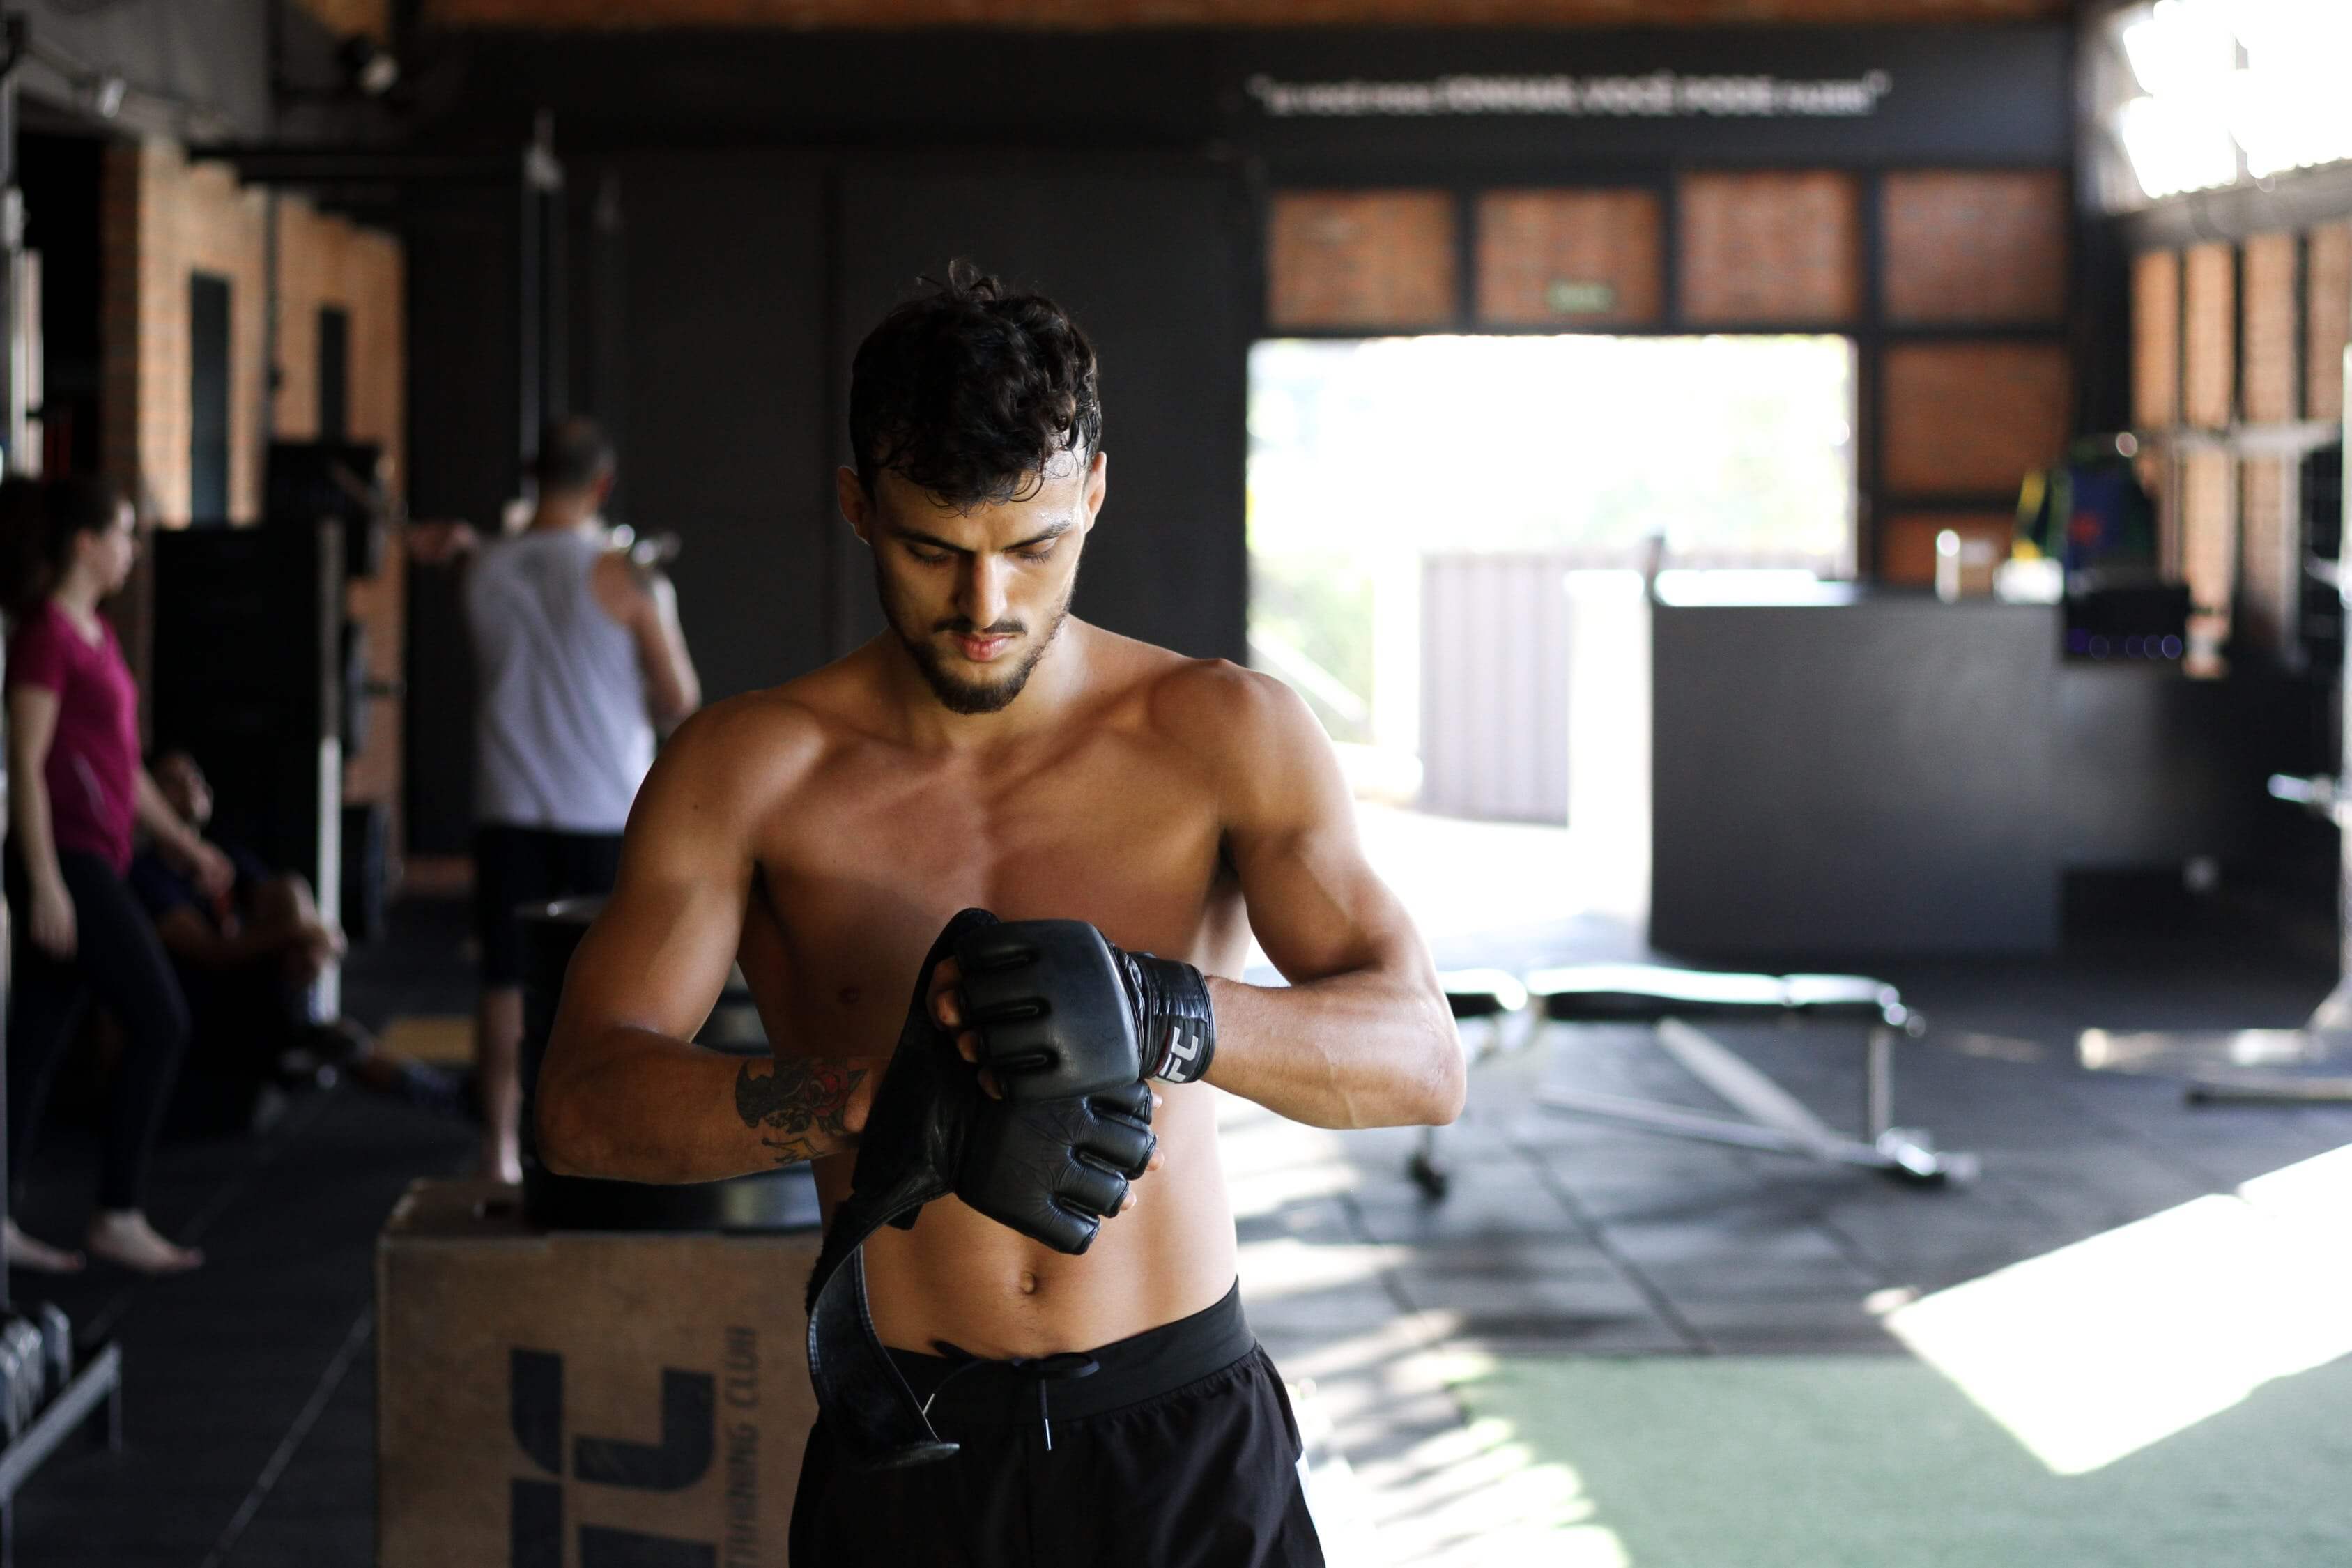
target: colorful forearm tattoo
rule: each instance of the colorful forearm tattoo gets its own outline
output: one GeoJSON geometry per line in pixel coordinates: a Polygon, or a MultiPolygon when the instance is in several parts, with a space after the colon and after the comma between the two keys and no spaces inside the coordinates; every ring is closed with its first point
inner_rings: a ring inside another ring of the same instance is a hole
{"type": "Polygon", "coordinates": [[[848,1098],[870,1069],[807,1059],[778,1058],[764,1072],[756,1070],[761,1064],[746,1061],[738,1076],[735,1090],[736,1110],[747,1128],[761,1129],[762,1145],[774,1152],[778,1165],[805,1161],[835,1151],[847,1136],[844,1120],[848,1098]]]}

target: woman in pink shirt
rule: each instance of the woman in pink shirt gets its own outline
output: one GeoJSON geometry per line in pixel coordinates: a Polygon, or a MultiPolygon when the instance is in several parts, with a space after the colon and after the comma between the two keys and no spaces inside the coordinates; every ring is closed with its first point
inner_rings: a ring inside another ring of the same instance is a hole
{"type": "MultiPolygon", "coordinates": [[[[6,692],[11,832],[6,857],[6,889],[16,925],[14,983],[8,998],[7,1125],[9,1182],[19,1191],[54,1070],[93,995],[121,1020],[128,1040],[111,1082],[104,1124],[99,1203],[87,1234],[91,1253],[135,1270],[167,1273],[197,1267],[203,1255],[162,1237],[144,1215],[142,1193],[152,1149],[189,1033],[189,1010],[152,925],[124,881],[137,825],[209,893],[225,889],[234,876],[229,861],[173,813],[141,763],[136,686],[99,604],[125,583],[137,552],[133,512],[116,490],[94,479],[0,481],[0,534],[16,547],[10,569],[6,692]]],[[[10,1266],[59,1271],[79,1268],[81,1255],[28,1238],[10,1218],[4,1239],[10,1266]]]]}

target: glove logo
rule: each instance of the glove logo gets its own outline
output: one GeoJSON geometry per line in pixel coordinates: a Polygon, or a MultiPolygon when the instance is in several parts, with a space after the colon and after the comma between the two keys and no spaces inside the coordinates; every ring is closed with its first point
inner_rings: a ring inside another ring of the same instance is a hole
{"type": "Polygon", "coordinates": [[[1167,1079],[1174,1079],[1181,1068],[1188,1067],[1198,1059],[1200,1052],[1199,1046],[1189,1041],[1181,1023],[1171,1023],[1164,1044],[1161,1060],[1153,1076],[1167,1079]]]}

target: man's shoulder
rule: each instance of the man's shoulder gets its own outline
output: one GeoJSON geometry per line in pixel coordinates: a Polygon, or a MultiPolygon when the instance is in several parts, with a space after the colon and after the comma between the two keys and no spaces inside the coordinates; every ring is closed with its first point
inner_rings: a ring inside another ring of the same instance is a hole
{"type": "Polygon", "coordinates": [[[1194,658],[1151,647],[1148,651],[1159,657],[1139,667],[1138,684],[1151,727],[1196,749],[1213,752],[1244,752],[1294,731],[1301,720],[1314,722],[1292,690],[1278,679],[1220,658],[1194,658]]]}
{"type": "Polygon", "coordinates": [[[1295,811],[1302,800],[1318,797],[1315,781],[1331,767],[1329,743],[1321,726],[1298,694],[1280,679],[1221,658],[1197,658],[1162,653],[1143,683],[1145,724],[1156,739],[1206,772],[1231,822],[1295,811]]]}
{"type": "Polygon", "coordinates": [[[711,702],[685,720],[664,745],[663,754],[703,767],[762,773],[808,764],[826,743],[831,726],[817,707],[794,689],[798,682],[739,694],[711,702]]]}

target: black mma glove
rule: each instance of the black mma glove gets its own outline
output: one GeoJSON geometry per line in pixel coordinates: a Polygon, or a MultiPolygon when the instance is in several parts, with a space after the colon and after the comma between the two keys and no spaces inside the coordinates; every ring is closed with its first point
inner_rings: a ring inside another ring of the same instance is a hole
{"type": "Polygon", "coordinates": [[[985,1099],[950,1037],[934,1026],[928,1004],[931,974],[961,933],[995,919],[984,910],[966,910],[948,924],[922,963],[902,1031],[862,1130],[850,1194],[835,1211],[808,1284],[807,1361],[819,1410],[855,1466],[887,1468],[945,1458],[958,1447],[939,1438],[873,1330],[863,1267],[862,1243],[885,1222],[910,1228],[922,1205],[951,1192],[972,1117],[985,1099]]]}
{"type": "Polygon", "coordinates": [[[1152,1155],[1150,1092],[1139,1082],[1054,1103],[992,1101],[929,1009],[930,976],[961,937],[997,922],[984,910],[966,910],[949,923],[923,961],[899,1038],[861,1133],[850,1194],[835,1210],[808,1285],[810,1372],[820,1408],[853,1464],[865,1468],[892,1467],[947,1458],[957,1447],[938,1437],[873,1331],[866,1290],[861,1245],[883,1223],[911,1229],[923,1205],[952,1192],[982,1213],[1065,1253],[1083,1253],[1152,1155]]]}
{"type": "Polygon", "coordinates": [[[965,931],[955,942],[966,1026],[981,1037],[980,1065],[993,1072],[1009,1102],[1069,1099],[1154,1078],[1175,1084],[1195,1081],[1207,1072],[1215,1047],[1214,1020],[1203,977],[1192,965],[1113,947],[1092,925],[1077,921],[1043,920],[995,923],[965,931]]]}
{"type": "Polygon", "coordinates": [[[955,1188],[956,1195],[974,1210],[1063,1252],[1082,1255],[1091,1244],[1103,1216],[1115,1215],[1125,1200],[1129,1182],[1141,1176],[1156,1145],[1150,1129],[1150,1090],[1139,1080],[1124,1086],[1057,1100],[984,1101],[972,1119],[955,1188]]]}

